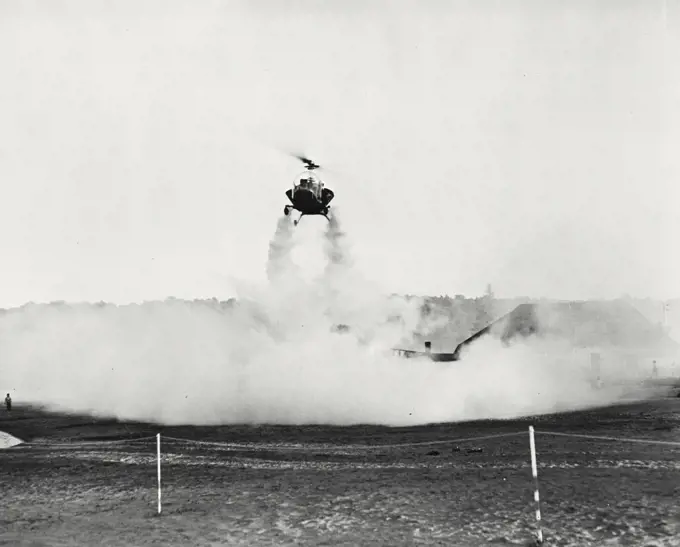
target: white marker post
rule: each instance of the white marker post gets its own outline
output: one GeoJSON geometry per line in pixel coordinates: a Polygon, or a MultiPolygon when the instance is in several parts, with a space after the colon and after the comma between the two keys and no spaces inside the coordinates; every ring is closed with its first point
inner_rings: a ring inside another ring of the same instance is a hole
{"type": "Polygon", "coordinates": [[[529,426],[530,446],[531,458],[532,474],[534,482],[534,498],[536,506],[537,535],[539,544],[543,544],[543,536],[541,526],[541,518],[538,483],[537,470],[537,462],[535,446],[534,431],[533,426],[529,426]]]}
{"type": "Polygon", "coordinates": [[[160,516],[161,510],[161,451],[160,444],[161,440],[160,432],[157,436],[157,470],[158,492],[158,513],[160,516]]]}

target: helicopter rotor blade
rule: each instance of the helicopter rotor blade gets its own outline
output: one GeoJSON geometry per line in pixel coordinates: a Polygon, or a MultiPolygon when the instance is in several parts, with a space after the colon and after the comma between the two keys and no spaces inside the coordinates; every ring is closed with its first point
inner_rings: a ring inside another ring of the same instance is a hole
{"type": "Polygon", "coordinates": [[[294,157],[300,161],[306,166],[308,170],[320,170],[327,174],[344,176],[343,171],[339,170],[333,166],[329,166],[327,165],[321,166],[312,160],[308,157],[300,154],[294,153],[289,154],[294,157]]]}
{"type": "Polygon", "coordinates": [[[335,167],[326,165],[322,166],[312,160],[307,156],[299,152],[299,149],[296,151],[290,149],[290,148],[278,145],[273,145],[269,143],[270,147],[274,148],[279,152],[294,158],[303,163],[308,170],[320,170],[328,174],[334,174],[346,177],[347,175],[341,170],[339,170],[335,167]]]}
{"type": "Polygon", "coordinates": [[[322,167],[307,157],[302,155],[297,154],[293,154],[293,156],[303,163],[309,170],[312,170],[321,168],[322,167]]]}

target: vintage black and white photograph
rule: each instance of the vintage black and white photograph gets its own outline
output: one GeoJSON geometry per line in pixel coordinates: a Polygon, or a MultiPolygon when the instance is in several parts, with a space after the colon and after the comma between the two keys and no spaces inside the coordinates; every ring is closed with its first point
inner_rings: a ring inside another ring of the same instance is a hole
{"type": "Polygon", "coordinates": [[[680,153],[680,0],[1,0],[0,13],[0,545],[13,547],[120,546],[441,546],[680,547],[680,153]]]}

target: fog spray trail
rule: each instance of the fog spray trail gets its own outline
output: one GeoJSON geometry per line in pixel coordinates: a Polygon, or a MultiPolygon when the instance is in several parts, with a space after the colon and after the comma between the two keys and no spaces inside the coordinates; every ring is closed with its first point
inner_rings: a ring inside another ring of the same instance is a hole
{"type": "Polygon", "coordinates": [[[244,285],[235,304],[229,306],[212,301],[190,302],[175,300],[129,305],[30,305],[9,311],[0,318],[0,384],[12,390],[15,403],[30,401],[75,411],[171,424],[277,423],[282,424],[367,424],[402,425],[511,416],[573,408],[616,400],[621,393],[592,389],[586,376],[574,367],[563,367],[542,355],[544,349],[521,344],[507,349],[492,340],[477,342],[459,363],[435,363],[425,359],[404,360],[394,356],[390,348],[413,340],[415,330],[426,328],[418,299],[407,300],[384,294],[376,284],[362,277],[352,265],[349,239],[336,218],[327,225],[323,240],[328,265],[316,279],[304,280],[290,258],[296,236],[288,218],[281,218],[271,241],[267,268],[270,284],[258,287],[244,285]],[[350,328],[340,335],[333,328],[341,322],[350,328]]]}
{"type": "Polygon", "coordinates": [[[350,250],[346,245],[346,234],[341,228],[337,208],[330,217],[325,232],[325,242],[324,249],[327,260],[326,274],[332,275],[333,272],[342,267],[351,267],[352,263],[351,259],[350,250]]]}
{"type": "Polygon", "coordinates": [[[372,303],[363,300],[371,294],[379,294],[379,290],[367,291],[367,283],[365,279],[361,279],[352,268],[352,260],[350,250],[345,244],[345,234],[341,228],[337,209],[335,209],[324,231],[323,247],[326,265],[320,277],[317,281],[317,286],[322,287],[327,307],[335,323],[348,326],[352,322],[355,332],[359,327],[359,319],[361,312],[356,306],[372,303]]]}
{"type": "Polygon", "coordinates": [[[271,283],[275,283],[283,276],[290,275],[295,273],[295,265],[291,259],[291,253],[293,246],[293,225],[291,217],[284,215],[278,220],[275,233],[269,245],[268,259],[266,269],[267,277],[271,283]]]}

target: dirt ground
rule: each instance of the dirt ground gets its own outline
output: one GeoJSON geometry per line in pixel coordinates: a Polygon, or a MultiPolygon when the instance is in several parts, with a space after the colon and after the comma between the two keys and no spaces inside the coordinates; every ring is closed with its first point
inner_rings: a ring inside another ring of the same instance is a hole
{"type": "Polygon", "coordinates": [[[286,427],[282,426],[166,427],[62,415],[18,405],[9,416],[0,410],[0,429],[28,443],[0,451],[0,545],[32,546],[93,545],[111,546],[334,545],[456,545],[473,547],[485,545],[530,545],[537,537],[527,425],[535,426],[543,532],[546,545],[573,546],[607,545],[656,546],[680,545],[680,512],[676,506],[680,491],[680,398],[666,399],[529,419],[395,428],[368,426],[344,427],[286,427]],[[157,515],[156,432],[162,435],[162,514],[157,515]],[[552,435],[547,432],[677,442],[665,445],[552,435]],[[498,437],[460,442],[455,439],[508,434],[498,437]],[[205,442],[177,441],[171,437],[205,442]]]}

